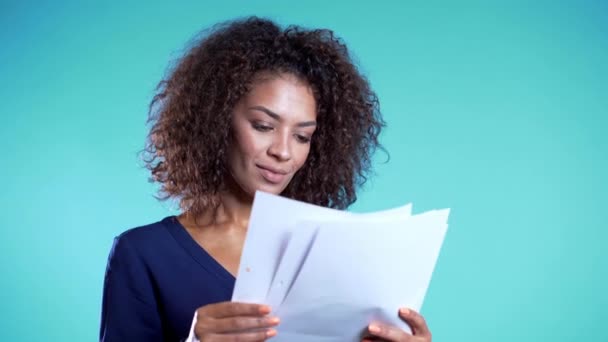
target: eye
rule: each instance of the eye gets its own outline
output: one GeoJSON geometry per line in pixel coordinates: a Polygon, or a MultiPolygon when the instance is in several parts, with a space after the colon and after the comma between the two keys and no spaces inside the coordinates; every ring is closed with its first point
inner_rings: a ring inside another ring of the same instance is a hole
{"type": "Polygon", "coordinates": [[[267,132],[272,130],[273,128],[273,127],[266,124],[264,124],[256,122],[252,122],[252,127],[256,130],[262,132],[267,132]]]}
{"type": "Polygon", "coordinates": [[[311,140],[311,138],[310,137],[299,134],[296,134],[295,136],[297,141],[300,143],[305,144],[309,143],[311,140]]]}

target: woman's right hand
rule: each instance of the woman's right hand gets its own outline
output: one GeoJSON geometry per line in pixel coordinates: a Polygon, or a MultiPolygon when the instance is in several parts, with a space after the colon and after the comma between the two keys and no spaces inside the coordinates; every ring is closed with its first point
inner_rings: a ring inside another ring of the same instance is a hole
{"type": "Polygon", "coordinates": [[[266,305],[232,302],[222,302],[204,306],[197,309],[197,319],[194,331],[195,335],[201,342],[260,341],[264,341],[276,335],[276,330],[272,328],[278,325],[279,321],[278,317],[269,316],[271,309],[266,305]]]}

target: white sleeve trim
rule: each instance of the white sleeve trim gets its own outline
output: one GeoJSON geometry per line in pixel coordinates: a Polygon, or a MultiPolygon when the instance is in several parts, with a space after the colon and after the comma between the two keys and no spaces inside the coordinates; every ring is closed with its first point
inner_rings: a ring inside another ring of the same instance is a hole
{"type": "Polygon", "coordinates": [[[183,342],[200,342],[198,338],[195,335],[194,331],[197,320],[197,311],[195,311],[193,319],[189,333],[188,338],[183,342]]]}

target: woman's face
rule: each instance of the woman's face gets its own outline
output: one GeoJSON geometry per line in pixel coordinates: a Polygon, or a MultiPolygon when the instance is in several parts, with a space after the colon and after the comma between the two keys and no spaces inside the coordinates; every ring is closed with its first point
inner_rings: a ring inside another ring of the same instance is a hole
{"type": "Polygon", "coordinates": [[[290,74],[266,74],[256,78],[249,93],[244,96],[235,106],[232,117],[233,140],[230,145],[228,155],[229,168],[234,180],[247,194],[252,195],[259,190],[279,195],[287,186],[297,171],[305,164],[310,148],[310,142],[316,126],[316,102],[311,88],[307,83],[290,74]]]}

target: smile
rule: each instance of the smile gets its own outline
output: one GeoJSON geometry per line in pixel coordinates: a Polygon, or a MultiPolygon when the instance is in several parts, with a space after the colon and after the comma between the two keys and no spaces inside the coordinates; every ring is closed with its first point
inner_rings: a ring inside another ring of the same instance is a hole
{"type": "Polygon", "coordinates": [[[282,170],[278,170],[273,168],[268,167],[259,165],[256,165],[260,171],[261,174],[264,179],[268,182],[274,184],[278,184],[283,182],[287,175],[287,172],[282,170]]]}

